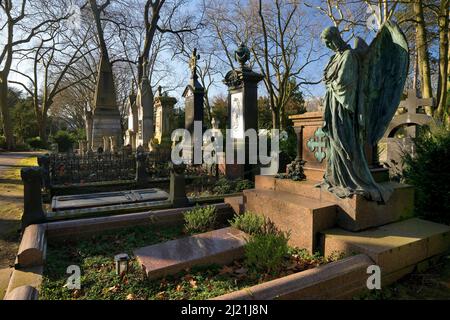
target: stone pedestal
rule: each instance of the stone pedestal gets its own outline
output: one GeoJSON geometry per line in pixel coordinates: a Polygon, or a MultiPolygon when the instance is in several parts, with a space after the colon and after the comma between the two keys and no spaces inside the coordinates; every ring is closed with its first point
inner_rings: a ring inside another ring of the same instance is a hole
{"type": "Polygon", "coordinates": [[[235,140],[234,157],[234,164],[230,163],[226,163],[226,174],[227,178],[232,179],[240,178],[253,179],[257,168],[257,164],[250,164],[249,150],[253,149],[251,145],[256,145],[254,149],[258,151],[258,137],[256,133],[255,141],[246,137],[245,132],[250,129],[252,129],[258,132],[258,110],[257,101],[258,97],[257,92],[258,83],[263,79],[262,75],[254,72],[245,65],[241,65],[240,69],[229,71],[225,77],[224,82],[228,87],[229,94],[228,97],[228,125],[227,127],[230,131],[230,138],[235,140]],[[241,147],[245,153],[245,164],[237,164],[236,152],[241,147]]]}
{"type": "Polygon", "coordinates": [[[121,124],[120,115],[116,101],[116,93],[113,78],[112,68],[109,62],[102,57],[100,63],[98,73],[96,90],[94,98],[94,104],[95,108],[93,114],[92,143],[92,149],[96,151],[99,147],[103,147],[103,136],[115,136],[118,142],[122,140],[121,124]]]}
{"type": "Polygon", "coordinates": [[[188,205],[189,201],[186,195],[185,179],[185,175],[184,173],[185,169],[184,165],[177,166],[172,164],[170,175],[170,186],[169,199],[174,207],[184,207],[188,205]]]}
{"type": "Polygon", "coordinates": [[[138,147],[141,146],[143,147],[145,151],[149,151],[149,142],[153,139],[154,135],[154,120],[153,95],[149,79],[147,74],[145,74],[140,85],[136,101],[138,112],[137,144],[138,147]]]}
{"type": "Polygon", "coordinates": [[[375,227],[410,218],[413,216],[414,206],[414,191],[411,186],[390,182],[384,182],[395,190],[387,204],[383,205],[365,199],[361,196],[355,196],[351,198],[341,199],[323,189],[315,187],[318,181],[295,181],[266,176],[257,176],[255,180],[255,190],[244,190],[244,203],[245,209],[268,217],[274,221],[278,227],[285,231],[291,231],[291,244],[297,246],[308,249],[312,252],[317,249],[317,237],[319,232],[334,226],[353,232],[375,227]]]}
{"type": "Polygon", "coordinates": [[[159,144],[165,142],[170,144],[172,131],[176,128],[173,127],[173,113],[174,107],[177,102],[175,98],[167,96],[162,95],[155,98],[155,104],[154,102],[155,110],[155,138],[158,140],[159,144]]]}
{"type": "Polygon", "coordinates": [[[42,171],[40,167],[32,167],[30,168],[25,168],[21,169],[21,177],[24,184],[24,209],[22,217],[22,229],[25,229],[28,225],[41,223],[45,221],[46,217],[45,213],[43,209],[42,200],[42,193],[41,189],[42,183],[42,171]]]}
{"type": "MultiPolygon", "coordinates": [[[[309,112],[302,114],[288,117],[294,122],[294,127],[297,137],[297,160],[301,160],[305,161],[304,170],[307,179],[320,181],[323,177],[327,165],[328,149],[329,141],[322,129],[323,125],[323,112],[318,111],[316,112],[309,112]]],[[[369,167],[376,182],[383,182],[389,180],[389,170],[379,165],[377,157],[377,151],[372,148],[366,147],[365,152],[369,167]]]]}

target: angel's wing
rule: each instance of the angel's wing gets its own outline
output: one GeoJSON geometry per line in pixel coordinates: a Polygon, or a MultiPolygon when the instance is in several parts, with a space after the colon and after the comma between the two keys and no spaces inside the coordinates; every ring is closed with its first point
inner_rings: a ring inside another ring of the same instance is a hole
{"type": "Polygon", "coordinates": [[[376,145],[383,136],[399,105],[403,91],[409,67],[409,52],[406,38],[396,23],[386,21],[383,25],[366,52],[365,57],[361,62],[365,65],[361,68],[362,84],[362,92],[363,99],[360,100],[359,116],[361,124],[364,126],[364,140],[371,145],[376,145]]]}

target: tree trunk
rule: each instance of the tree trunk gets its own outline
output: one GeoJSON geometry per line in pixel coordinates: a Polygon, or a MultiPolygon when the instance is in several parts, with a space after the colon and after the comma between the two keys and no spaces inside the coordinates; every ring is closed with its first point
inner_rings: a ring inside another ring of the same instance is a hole
{"type": "Polygon", "coordinates": [[[13,150],[15,147],[15,143],[13,133],[13,128],[12,128],[10,115],[8,103],[8,89],[7,78],[4,74],[0,74],[0,109],[2,117],[3,123],[3,131],[5,136],[6,142],[6,146],[8,150],[13,150]]]}
{"type": "Polygon", "coordinates": [[[447,100],[447,91],[448,69],[448,65],[449,59],[448,55],[449,47],[448,31],[449,23],[449,0],[442,0],[439,13],[439,22],[438,20],[439,27],[439,75],[437,95],[437,106],[436,115],[438,119],[443,119],[445,112],[446,114],[447,100]]]}
{"type": "Polygon", "coordinates": [[[47,116],[43,114],[41,116],[40,115],[38,120],[39,132],[39,136],[42,142],[46,143],[48,142],[47,127],[47,116]]]}
{"type": "MultiPolygon", "coordinates": [[[[431,76],[427,40],[427,34],[425,25],[422,0],[415,0],[413,6],[417,22],[416,25],[416,48],[418,55],[418,59],[419,69],[421,77],[422,91],[422,98],[431,98],[432,96],[431,76]]],[[[427,106],[425,108],[427,115],[432,115],[433,111],[432,107],[427,106]]]]}
{"type": "Polygon", "coordinates": [[[280,110],[276,108],[272,108],[272,117],[273,129],[279,129],[280,127],[280,110]]]}

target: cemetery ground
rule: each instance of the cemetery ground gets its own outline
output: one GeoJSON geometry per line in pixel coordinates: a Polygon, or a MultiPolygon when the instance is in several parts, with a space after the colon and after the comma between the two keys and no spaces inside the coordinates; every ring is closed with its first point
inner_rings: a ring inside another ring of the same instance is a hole
{"type": "MultiPolygon", "coordinates": [[[[309,269],[342,258],[336,255],[326,259],[317,254],[311,255],[305,250],[294,248],[289,248],[289,253],[283,259],[281,268],[272,272],[262,272],[246,264],[245,258],[240,258],[227,265],[211,264],[188,268],[174,275],[150,280],[146,278],[142,269],[132,251],[141,246],[160,243],[170,240],[182,238],[197,233],[187,231],[185,226],[176,226],[160,228],[149,226],[139,227],[125,228],[119,231],[108,231],[77,241],[66,240],[49,244],[43,282],[41,290],[41,299],[82,299],[97,300],[101,299],[128,300],[147,300],[209,299],[261,283],[309,269]],[[66,269],[68,265],[79,265],[82,271],[81,284],[81,290],[69,290],[65,284],[67,280],[66,269]],[[128,273],[118,276],[115,271],[115,267],[112,256],[120,252],[127,253],[130,257],[130,265],[128,273]]],[[[227,227],[226,223],[215,227],[227,227]]]]}
{"type": "Polygon", "coordinates": [[[0,297],[2,297],[4,292],[3,287],[7,285],[9,279],[10,271],[9,267],[13,264],[17,251],[20,238],[19,230],[21,217],[23,208],[23,187],[20,175],[20,169],[24,167],[36,165],[36,153],[0,153],[0,249],[0,297]]]}

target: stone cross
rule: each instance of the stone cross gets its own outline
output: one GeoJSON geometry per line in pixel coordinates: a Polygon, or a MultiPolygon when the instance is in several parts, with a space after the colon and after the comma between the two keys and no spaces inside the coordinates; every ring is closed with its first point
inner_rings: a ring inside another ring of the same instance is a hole
{"type": "Polygon", "coordinates": [[[197,54],[197,48],[194,48],[194,50],[189,63],[189,66],[191,70],[192,74],[192,78],[196,78],[197,76],[197,65],[199,58],[200,60],[200,56],[201,55],[197,54]]]}
{"type": "Polygon", "coordinates": [[[401,101],[399,108],[404,108],[406,109],[408,114],[416,114],[417,112],[417,108],[423,106],[432,106],[433,104],[433,98],[428,98],[422,99],[417,97],[415,89],[409,89],[407,94],[407,98],[405,100],[401,101]]]}
{"type": "Polygon", "coordinates": [[[314,154],[316,159],[320,162],[321,162],[325,159],[327,155],[326,154],[325,149],[327,146],[327,139],[325,134],[322,130],[322,128],[318,128],[314,134],[314,136],[309,139],[307,143],[307,145],[311,152],[315,152],[314,154]]]}

